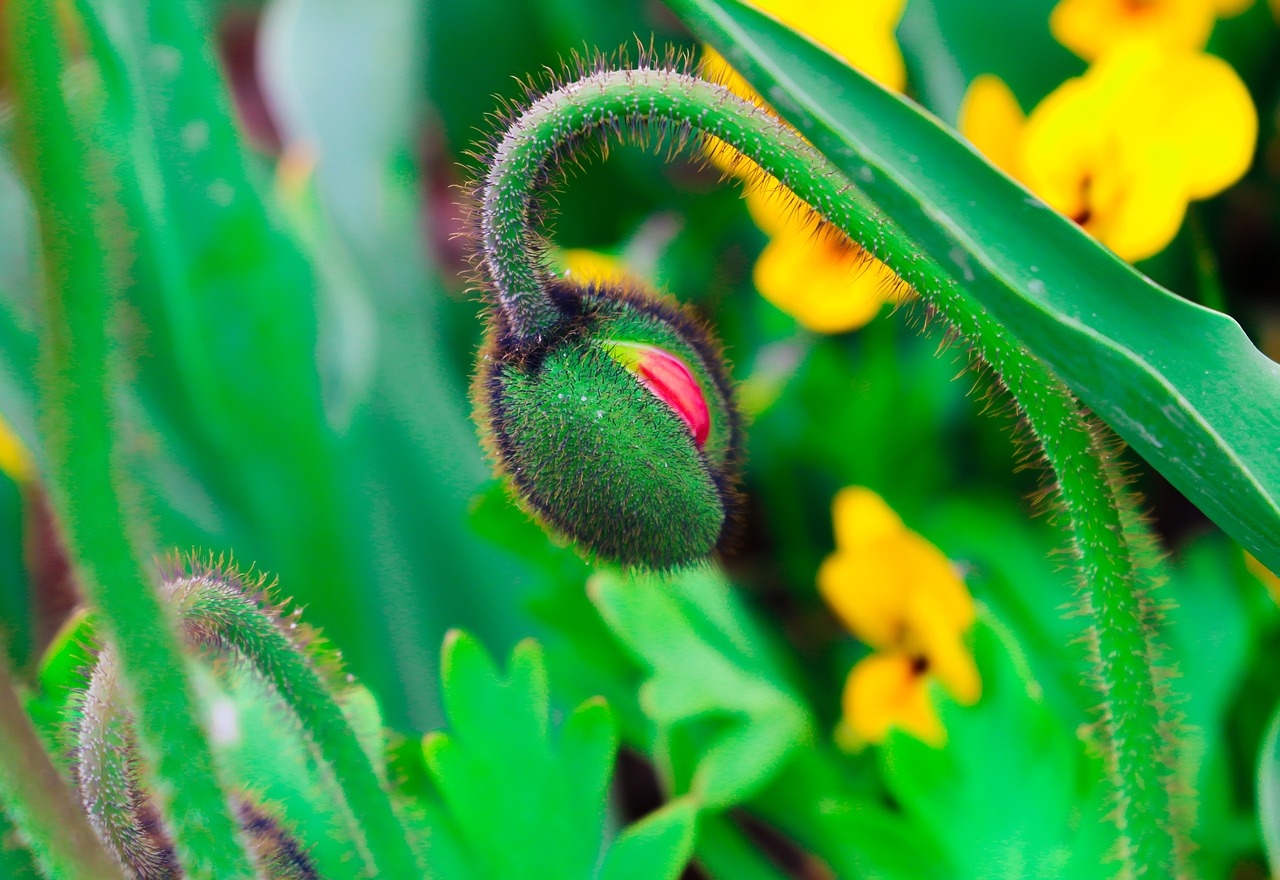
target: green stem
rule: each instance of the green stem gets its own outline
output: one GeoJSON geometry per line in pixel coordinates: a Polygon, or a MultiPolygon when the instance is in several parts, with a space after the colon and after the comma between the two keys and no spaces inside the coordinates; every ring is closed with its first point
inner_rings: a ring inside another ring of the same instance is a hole
{"type": "Polygon", "coordinates": [[[234,578],[224,580],[211,576],[181,579],[170,586],[186,629],[191,639],[222,652],[236,652],[249,659],[257,671],[295,713],[310,744],[328,764],[344,796],[348,824],[360,849],[367,852],[373,875],[393,880],[419,878],[423,872],[410,846],[408,834],[395,811],[391,798],[328,686],[303,645],[297,644],[284,630],[296,625],[294,616],[284,623],[262,611],[234,578]]]}
{"type": "Polygon", "coordinates": [[[532,341],[554,331],[559,314],[546,291],[541,242],[531,223],[537,190],[555,177],[556,167],[592,138],[662,140],[680,146],[696,136],[713,135],[739,151],[853,240],[883,261],[966,339],[977,361],[992,368],[1010,392],[1057,479],[1052,491],[1069,520],[1068,528],[1075,551],[1084,606],[1092,617],[1093,671],[1103,702],[1101,717],[1122,867],[1132,877],[1148,871],[1176,875],[1182,870],[1170,792],[1159,768],[1168,768],[1167,705],[1154,669],[1153,614],[1137,583],[1133,553],[1107,445],[1072,394],[1006,330],[989,318],[936,261],[922,252],[872,206],[826,158],[774,117],[722,88],[670,69],[646,69],[596,72],[542,96],[512,124],[495,147],[482,191],[481,234],[484,267],[499,306],[520,338],[532,341]]]}
{"type": "Polygon", "coordinates": [[[73,124],[61,92],[63,65],[51,1],[15,0],[7,8],[24,173],[38,212],[43,260],[45,325],[41,350],[42,432],[47,457],[49,489],[89,600],[99,611],[107,639],[116,646],[123,678],[136,710],[138,735],[150,789],[175,843],[179,860],[192,880],[235,880],[254,877],[219,785],[210,751],[199,718],[176,633],[135,547],[114,413],[111,324],[114,289],[105,260],[110,244],[99,239],[98,195],[88,180],[92,157],[73,124]]]}
{"type": "Polygon", "coordinates": [[[74,793],[59,774],[42,745],[19,699],[4,651],[0,649],[0,806],[7,812],[25,843],[30,847],[42,872],[48,877],[69,880],[123,880],[123,874],[95,836],[74,793]]]}
{"type": "MultiPolygon", "coordinates": [[[[171,579],[164,585],[191,650],[211,652],[213,662],[243,660],[294,713],[305,744],[324,763],[340,794],[335,811],[347,835],[339,842],[350,847],[353,871],[357,862],[364,869],[360,876],[410,880],[423,876],[404,828],[379,775],[351,729],[318,664],[321,657],[307,646],[313,631],[299,625],[294,614],[282,620],[277,606],[261,604],[260,584],[247,584],[233,571],[197,568],[196,572],[171,579]]],[[[79,778],[84,800],[97,831],[140,876],[161,873],[171,865],[170,840],[149,821],[150,797],[138,783],[130,714],[119,691],[114,653],[107,648],[100,656],[83,702],[79,732],[79,778]]],[[[239,811],[260,812],[249,797],[241,799],[239,811]]],[[[258,851],[259,865],[271,863],[270,853],[258,851]]],[[[278,828],[273,837],[289,843],[286,833],[278,828]]],[[[291,867],[277,856],[278,868],[291,867]]],[[[298,846],[276,847],[286,852],[298,846]]]]}
{"type": "Polygon", "coordinates": [[[1225,313],[1229,312],[1226,293],[1222,284],[1215,254],[1202,218],[1202,212],[1197,206],[1188,210],[1187,227],[1191,242],[1191,247],[1197,284],[1198,302],[1206,307],[1225,313]]]}

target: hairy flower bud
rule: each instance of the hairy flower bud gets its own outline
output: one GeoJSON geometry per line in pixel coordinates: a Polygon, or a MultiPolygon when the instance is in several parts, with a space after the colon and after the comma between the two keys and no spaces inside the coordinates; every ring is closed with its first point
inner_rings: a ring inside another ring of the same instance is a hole
{"type": "Polygon", "coordinates": [[[524,503],[550,526],[604,561],[665,570],[704,559],[722,544],[735,510],[741,427],[719,350],[700,324],[678,306],[645,292],[612,286],[580,285],[560,278],[549,285],[549,293],[566,317],[557,331],[538,343],[521,342],[499,311],[491,324],[475,387],[478,418],[498,462],[524,503]]]}

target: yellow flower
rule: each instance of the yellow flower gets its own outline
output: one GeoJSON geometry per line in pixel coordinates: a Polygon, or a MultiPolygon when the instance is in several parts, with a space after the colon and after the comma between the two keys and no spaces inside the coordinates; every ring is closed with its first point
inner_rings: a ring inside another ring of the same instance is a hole
{"type": "Polygon", "coordinates": [[[1099,60],[1083,76],[1066,81],[1024,118],[1008,87],[994,76],[978,77],[968,91],[960,115],[960,130],[993,161],[1124,259],[1134,262],[1156,254],[1172,240],[1181,224],[1189,202],[1216,194],[1242,177],[1251,162],[1257,135],[1257,114],[1248,91],[1229,64],[1213,56],[1196,52],[1163,50],[1148,41],[1127,44],[1099,60]]]}
{"type": "Polygon", "coordinates": [[[832,334],[855,330],[873,319],[885,302],[899,302],[914,293],[885,266],[830,225],[811,221],[805,208],[763,186],[750,187],[745,198],[754,221],[771,238],[754,265],[753,282],[763,297],[813,332],[832,334]]]}
{"type": "Polygon", "coordinates": [[[923,742],[940,747],[946,743],[945,730],[928,691],[928,677],[924,668],[915,658],[899,653],[889,654],[876,652],[856,663],[847,679],[842,700],[843,721],[836,735],[840,745],[853,751],[866,744],[883,742],[890,730],[896,728],[908,732],[923,742]]]}
{"type": "MultiPolygon", "coordinates": [[[[747,197],[752,216],[771,239],[755,265],[754,282],[763,297],[815,333],[839,333],[854,330],[870,321],[886,301],[896,301],[910,292],[889,269],[828,225],[812,223],[806,212],[796,210],[795,202],[776,197],[772,186],[759,182],[757,169],[713,137],[704,151],[710,162],[722,170],[748,179],[747,197]]],[[[894,34],[906,0],[864,0],[854,12],[844,0],[756,0],[754,5],[811,39],[887,88],[900,91],[906,85],[905,65],[894,34]]],[[[768,109],[765,101],[712,48],[703,46],[702,74],[724,85],[743,98],[768,109]]]]}
{"type": "Polygon", "coordinates": [[[1170,49],[1197,50],[1205,47],[1217,17],[1231,17],[1252,5],[1253,0],[1061,0],[1050,14],[1050,29],[1057,40],[1080,57],[1091,61],[1118,45],[1133,39],[1150,40],[1170,49]]]}
{"type": "Polygon", "coordinates": [[[929,681],[937,681],[958,702],[971,706],[981,695],[981,679],[964,639],[976,616],[972,597],[946,557],[926,539],[909,529],[874,491],[852,486],[839,492],[832,507],[837,548],[818,571],[818,589],[849,630],[876,651],[855,665],[845,686],[843,736],[845,743],[880,742],[891,727],[900,727],[926,742],[941,744],[945,736],[927,692],[929,681]]]}
{"type": "Polygon", "coordinates": [[[32,467],[29,456],[16,435],[4,420],[0,417],[0,472],[7,474],[14,482],[23,483],[30,479],[32,475],[32,467]]]}
{"type": "MultiPolygon", "coordinates": [[[[843,0],[753,0],[752,5],[774,17],[783,24],[809,37],[834,55],[891,90],[900,91],[905,87],[906,73],[904,61],[894,33],[905,9],[906,0],[867,0],[855,5],[843,0]]],[[[712,48],[704,46],[704,70],[718,78],[740,96],[763,103],[747,83],[712,48]]]]}

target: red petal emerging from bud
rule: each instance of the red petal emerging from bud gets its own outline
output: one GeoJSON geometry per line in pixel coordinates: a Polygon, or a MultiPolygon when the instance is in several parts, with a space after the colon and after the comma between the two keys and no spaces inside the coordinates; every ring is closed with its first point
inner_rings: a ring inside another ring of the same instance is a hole
{"type": "Polygon", "coordinates": [[[693,375],[683,360],[662,348],[646,344],[606,339],[605,345],[611,355],[635,375],[646,388],[669,406],[686,423],[698,448],[703,448],[710,431],[710,415],[704,395],[693,375]]]}

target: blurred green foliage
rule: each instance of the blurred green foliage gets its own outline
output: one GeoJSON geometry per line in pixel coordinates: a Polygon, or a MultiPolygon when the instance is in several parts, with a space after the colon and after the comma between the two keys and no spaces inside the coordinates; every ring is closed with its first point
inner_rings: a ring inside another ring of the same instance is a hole
{"type": "MultiPolygon", "coordinates": [[[[593,47],[697,44],[659,2],[277,0],[268,4],[176,3],[140,24],[115,15],[107,0],[81,0],[80,52],[65,86],[102,138],[100,177],[119,189],[109,212],[112,270],[121,290],[118,399],[150,545],[224,552],[278,577],[377,698],[367,729],[390,728],[399,771],[423,804],[437,877],[514,877],[504,857],[544,847],[558,858],[537,877],[673,877],[690,851],[708,877],[1108,877],[1091,689],[1084,686],[1071,579],[1058,564],[1062,535],[1025,500],[1040,483],[1037,469],[1014,470],[1013,417],[982,415],[988,379],[956,376],[965,359],[912,318],[882,316],[858,334],[815,337],[754,293],[750,268],[765,239],[714,171],[625,147],[578,173],[556,205],[555,243],[607,251],[706,316],[721,334],[751,413],[743,538],[722,566],[660,580],[593,570],[544,535],[489,477],[466,400],[481,307],[468,285],[457,202],[499,100],[520,101],[523,80],[593,47]],[[856,754],[833,743],[845,675],[865,649],[840,629],[815,592],[815,571],[832,548],[830,499],[841,486],[868,485],[961,568],[982,612],[972,640],[985,688],[980,704],[962,708],[934,689],[949,736],[942,750],[900,734],[856,754]],[[639,798],[606,799],[618,747],[646,758],[668,805],[617,834],[639,798]],[[503,675],[491,661],[526,637],[503,675]],[[417,748],[418,734],[447,725],[449,733],[417,748]],[[251,32],[255,63],[233,48],[251,32]]],[[[1181,680],[1185,777],[1194,781],[1195,864],[1204,877],[1250,876],[1277,854],[1274,652],[1280,648],[1280,614],[1239,550],[1162,481],[1136,476],[1170,545],[1168,661],[1181,680]],[[1258,829],[1258,760],[1269,811],[1258,829]]],[[[912,0],[899,33],[915,99],[950,123],[969,79],[998,72],[1028,107],[1080,67],[1043,25],[1052,3],[912,0]]],[[[1280,198],[1275,113],[1263,112],[1262,158],[1242,185],[1195,211],[1198,225],[1142,268],[1195,299],[1211,284],[1257,342],[1275,344],[1280,198]]],[[[36,425],[37,263],[33,209],[13,170],[10,117],[0,118],[0,414],[42,461],[36,425]]],[[[31,591],[45,588],[22,561],[34,515],[28,487],[0,475],[0,626],[14,660],[34,677],[42,650],[31,591]]],[[[1211,45],[1238,66],[1265,112],[1280,96],[1280,39],[1263,3],[1219,28],[1211,45]]],[[[83,659],[71,638],[55,643],[29,706],[53,741],[83,659]]],[[[0,813],[0,875],[33,877],[10,840],[0,813]]],[[[286,752],[258,744],[238,758],[248,770],[286,752]]]]}

